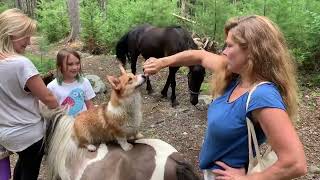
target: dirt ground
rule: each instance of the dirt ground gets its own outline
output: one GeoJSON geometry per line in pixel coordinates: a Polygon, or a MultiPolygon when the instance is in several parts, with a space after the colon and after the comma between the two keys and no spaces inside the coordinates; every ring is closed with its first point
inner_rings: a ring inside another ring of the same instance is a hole
{"type": "MultiPolygon", "coordinates": [[[[189,162],[194,165],[200,176],[200,171],[198,167],[198,155],[203,139],[206,127],[206,114],[207,106],[203,104],[199,104],[196,108],[189,103],[189,97],[187,85],[187,77],[182,73],[178,73],[176,78],[177,84],[177,99],[181,104],[175,108],[171,107],[169,99],[164,99],[160,97],[160,92],[165,82],[167,75],[167,70],[162,70],[161,72],[151,77],[152,83],[155,93],[151,95],[146,94],[145,86],[142,87],[141,92],[143,99],[143,116],[144,120],[141,128],[144,135],[149,138],[159,138],[173,145],[178,151],[182,153],[189,162]]],[[[299,135],[304,145],[308,163],[308,167],[310,170],[306,176],[299,178],[299,180],[320,179],[320,172],[317,171],[317,167],[320,168],[320,119],[320,88],[303,88],[301,92],[301,101],[300,105],[299,116],[296,126],[299,135]]],[[[106,56],[95,56],[87,55],[82,59],[83,69],[85,73],[98,75],[106,83],[108,91],[106,94],[99,94],[94,100],[94,104],[99,104],[108,100],[110,94],[109,85],[105,79],[106,75],[116,75],[120,73],[114,56],[110,55],[106,56]]],[[[44,161],[39,179],[46,180],[46,166],[44,161]]],[[[137,66],[140,67],[143,61],[141,59],[137,66]]],[[[12,156],[12,161],[16,160],[16,156],[12,156]]],[[[141,68],[138,68],[138,73],[141,72],[141,68]]],[[[15,165],[13,161],[12,166],[15,165]]]]}

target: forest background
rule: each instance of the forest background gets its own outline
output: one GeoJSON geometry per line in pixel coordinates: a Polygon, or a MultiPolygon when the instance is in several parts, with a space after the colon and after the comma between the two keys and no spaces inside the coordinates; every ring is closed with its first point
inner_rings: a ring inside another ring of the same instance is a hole
{"type": "Polygon", "coordinates": [[[320,55],[320,1],[316,0],[155,0],[41,0],[0,0],[0,12],[6,9],[16,7],[20,9],[38,21],[38,35],[45,38],[41,39],[41,49],[45,52],[47,47],[62,40],[70,42],[78,40],[84,43],[84,51],[95,54],[114,54],[114,47],[118,39],[131,28],[139,24],[148,23],[159,26],[179,25],[184,27],[190,31],[194,36],[214,42],[215,49],[221,49],[224,43],[224,35],[223,30],[224,24],[229,17],[255,14],[267,16],[278,24],[286,38],[289,47],[298,65],[299,73],[304,76],[307,74],[309,78],[308,82],[302,82],[309,86],[316,86],[320,84],[320,65],[319,61],[320,55]]]}

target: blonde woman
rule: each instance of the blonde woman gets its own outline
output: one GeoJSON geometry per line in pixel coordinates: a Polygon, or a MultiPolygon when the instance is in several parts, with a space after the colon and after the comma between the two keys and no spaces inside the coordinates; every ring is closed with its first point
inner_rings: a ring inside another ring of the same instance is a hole
{"type": "Polygon", "coordinates": [[[232,179],[257,179],[261,180],[290,179],[304,175],[306,171],[306,161],[303,147],[292,123],[297,111],[297,92],[294,63],[288,51],[283,35],[275,24],[266,17],[255,15],[230,19],[225,25],[226,45],[222,55],[217,55],[201,50],[192,50],[159,59],[151,58],[144,64],[145,73],[151,75],[168,66],[175,66],[200,64],[215,73],[213,81],[213,94],[215,98],[208,108],[208,125],[203,145],[200,154],[200,168],[204,170],[205,179],[221,179],[225,180],[232,179]],[[265,142],[266,138],[278,157],[277,162],[262,172],[246,175],[248,163],[248,137],[246,123],[246,115],[253,120],[259,143],[265,142]],[[248,111],[246,112],[246,102],[249,90],[256,84],[263,81],[271,82],[258,86],[251,96],[248,111]]]}
{"type": "Polygon", "coordinates": [[[38,71],[29,59],[21,55],[24,53],[25,49],[30,43],[30,37],[36,32],[36,22],[28,17],[17,9],[8,9],[0,14],[0,100],[0,145],[6,149],[13,152],[17,152],[19,156],[14,172],[13,180],[26,180],[37,179],[43,154],[43,145],[42,141],[45,130],[44,124],[39,113],[39,100],[50,108],[54,108],[58,107],[58,102],[52,94],[46,87],[41,78],[38,71]]]}

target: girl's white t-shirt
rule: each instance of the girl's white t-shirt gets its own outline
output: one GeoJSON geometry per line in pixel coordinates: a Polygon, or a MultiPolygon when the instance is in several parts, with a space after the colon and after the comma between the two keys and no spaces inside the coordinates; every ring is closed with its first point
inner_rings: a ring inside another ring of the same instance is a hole
{"type": "Polygon", "coordinates": [[[68,110],[68,114],[72,116],[75,116],[81,112],[87,110],[85,103],[86,100],[90,100],[96,96],[94,91],[91,85],[89,80],[86,78],[82,78],[82,81],[78,82],[79,81],[75,81],[71,83],[64,83],[63,81],[61,85],[59,85],[57,79],[55,79],[47,85],[48,89],[54,94],[58,101],[61,106],[66,108],[68,110]]]}

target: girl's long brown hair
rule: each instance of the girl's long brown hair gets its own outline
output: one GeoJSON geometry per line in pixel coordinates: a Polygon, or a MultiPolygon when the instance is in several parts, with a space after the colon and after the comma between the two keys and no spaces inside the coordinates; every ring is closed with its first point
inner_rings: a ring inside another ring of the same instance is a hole
{"type": "Polygon", "coordinates": [[[66,48],[62,48],[57,54],[56,65],[56,70],[57,76],[56,74],[57,80],[59,85],[61,85],[63,80],[62,71],[62,70],[67,63],[68,59],[69,56],[72,55],[79,59],[80,63],[80,71],[78,75],[77,74],[76,79],[79,83],[80,82],[83,80],[82,77],[81,59],[80,55],[74,50],[66,48]]]}
{"type": "MultiPolygon", "coordinates": [[[[248,57],[248,64],[247,69],[249,72],[251,77],[254,77],[253,83],[261,81],[269,81],[274,83],[278,88],[286,106],[286,109],[292,120],[296,114],[298,103],[296,76],[296,68],[292,57],[289,52],[288,48],[283,35],[277,26],[277,25],[267,18],[262,16],[252,15],[254,16],[247,16],[230,19],[225,25],[224,31],[226,36],[232,31],[232,38],[235,43],[239,44],[241,48],[247,50],[249,54],[248,57]]],[[[215,88],[213,91],[213,96],[221,95],[229,83],[232,79],[232,74],[228,72],[225,67],[221,72],[217,72],[213,80],[213,85],[215,88]]]]}

